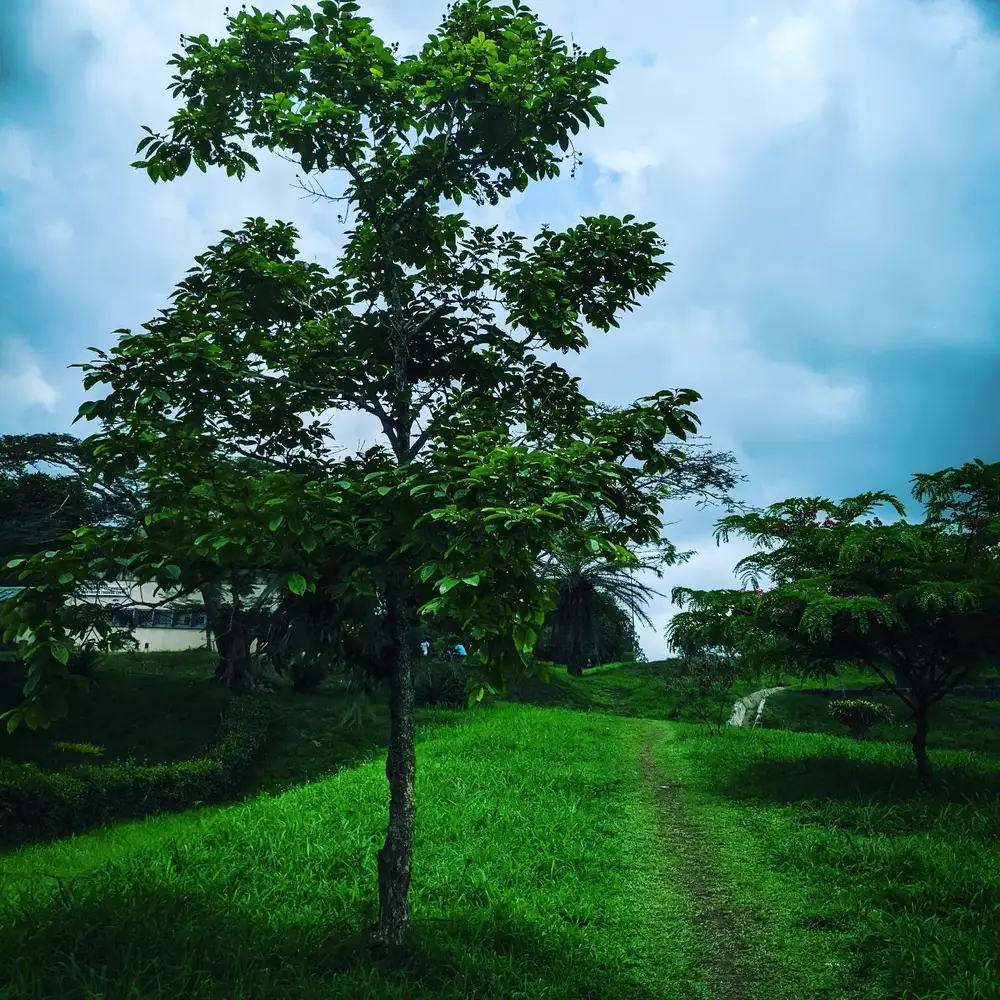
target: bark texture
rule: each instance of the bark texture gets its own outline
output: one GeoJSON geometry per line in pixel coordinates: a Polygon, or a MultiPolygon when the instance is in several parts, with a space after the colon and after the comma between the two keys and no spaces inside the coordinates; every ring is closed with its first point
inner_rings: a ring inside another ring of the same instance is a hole
{"type": "Polygon", "coordinates": [[[201,589],[209,625],[219,655],[213,679],[235,690],[244,690],[252,686],[254,680],[251,669],[250,647],[251,639],[248,626],[238,596],[234,594],[231,606],[226,606],[223,602],[222,589],[217,585],[205,585],[201,589]]]}
{"type": "Polygon", "coordinates": [[[928,706],[919,703],[914,713],[915,729],[912,744],[917,770],[918,778],[924,789],[930,789],[934,775],[927,751],[928,715],[928,706]]]}
{"type": "Polygon", "coordinates": [[[411,880],[415,807],[414,799],[415,757],[414,693],[411,656],[407,636],[407,585],[398,578],[386,591],[388,628],[392,643],[393,666],[390,683],[388,752],[386,770],[390,793],[389,818],[385,842],[378,854],[379,917],[373,940],[391,949],[404,945],[409,921],[409,889],[411,880]]]}

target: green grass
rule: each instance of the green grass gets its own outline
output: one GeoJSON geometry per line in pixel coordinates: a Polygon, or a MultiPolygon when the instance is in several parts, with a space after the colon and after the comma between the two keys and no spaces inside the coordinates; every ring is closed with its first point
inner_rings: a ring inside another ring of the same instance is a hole
{"type": "Polygon", "coordinates": [[[1000,997],[1000,865],[1000,759],[975,752],[939,749],[930,754],[944,784],[934,797],[919,793],[907,747],[890,743],[860,742],[823,735],[734,728],[712,739],[689,727],[678,727],[676,738],[655,748],[660,766],[683,783],[686,804],[711,840],[711,859],[730,884],[735,902],[757,908],[767,928],[767,963],[758,973],[771,983],[773,996],[842,998],[846,1000],[995,1000],[1000,997]]]}
{"type": "Polygon", "coordinates": [[[671,890],[669,866],[651,855],[657,833],[651,799],[634,764],[643,723],[558,710],[506,705],[466,715],[455,725],[425,727],[417,747],[417,826],[412,904],[417,947],[401,969],[361,960],[356,932],[375,913],[375,857],[386,823],[384,758],[375,759],[326,779],[234,806],[144,822],[137,837],[133,825],[17,853],[4,860],[8,891],[0,916],[4,945],[0,976],[2,997],[204,1000],[226,997],[363,998],[519,997],[653,1000],[704,996],[685,901],[671,890]],[[63,896],[48,874],[74,879],[63,896]]]}
{"type": "MultiPolygon", "coordinates": [[[[418,711],[416,852],[412,898],[416,947],[398,968],[370,959],[358,931],[375,918],[375,854],[384,836],[388,802],[384,771],[387,712],[378,701],[354,728],[338,726],[345,695],[332,684],[304,697],[276,679],[268,743],[246,779],[243,801],[129,822],[0,855],[0,1000],[123,1000],[271,998],[523,997],[622,1000],[712,1000],[712,957],[725,945],[698,914],[697,894],[714,884],[753,935],[744,994],[757,1000],[1000,1000],[1000,864],[998,705],[957,699],[940,707],[931,734],[931,756],[943,784],[931,797],[917,791],[906,726],[879,727],[870,741],[843,739],[823,696],[788,691],[767,700],[763,729],[728,729],[716,737],[683,720],[665,682],[665,665],[638,663],[589,671],[580,679],[556,670],[551,684],[513,683],[509,704],[490,699],[472,711],[418,711]],[[638,761],[653,735],[653,765],[678,795],[679,809],[667,827],[638,761]]],[[[211,660],[200,653],[108,658],[95,689],[60,726],[18,745],[17,757],[64,767],[72,754],[52,750],[45,739],[99,743],[118,756],[177,759],[213,742],[227,694],[205,682],[211,660]]],[[[10,757],[20,732],[0,749],[10,757]]]]}
{"type": "MultiPolygon", "coordinates": [[[[538,705],[558,705],[584,711],[591,711],[638,718],[680,721],[693,721],[696,717],[693,707],[682,706],[667,684],[668,663],[658,661],[612,665],[586,671],[582,677],[573,677],[561,668],[551,671],[549,684],[544,684],[534,675],[519,682],[512,680],[508,686],[508,698],[513,701],[538,705]]],[[[750,683],[736,684],[725,701],[722,711],[723,720],[728,718],[733,701],[755,690],[757,685],[750,683]]]]}
{"type": "MultiPolygon", "coordinates": [[[[928,745],[932,748],[974,750],[1000,757],[1000,688],[995,702],[953,697],[945,699],[931,709],[928,745]]],[[[830,716],[829,705],[834,699],[804,691],[791,690],[771,695],[766,702],[760,726],[767,730],[783,730],[846,736],[847,728],[830,716]]],[[[870,739],[908,745],[912,737],[911,710],[896,696],[889,694],[865,695],[868,700],[887,706],[893,713],[894,723],[874,725],[870,731],[870,739]]]]}
{"type": "MultiPolygon", "coordinates": [[[[75,700],[70,715],[52,724],[47,730],[30,730],[23,726],[10,736],[0,731],[0,756],[11,760],[34,763],[46,770],[57,770],[80,763],[104,763],[132,759],[153,764],[168,763],[199,757],[221,732],[220,717],[231,695],[222,687],[204,681],[212,670],[210,655],[204,649],[174,653],[109,656],[91,693],[75,700]],[[59,747],[59,742],[78,745],[80,749],[59,747]],[[86,743],[101,752],[97,753],[82,749],[86,743]]],[[[0,708],[4,711],[21,702],[24,679],[23,668],[4,664],[0,669],[0,708]]]]}

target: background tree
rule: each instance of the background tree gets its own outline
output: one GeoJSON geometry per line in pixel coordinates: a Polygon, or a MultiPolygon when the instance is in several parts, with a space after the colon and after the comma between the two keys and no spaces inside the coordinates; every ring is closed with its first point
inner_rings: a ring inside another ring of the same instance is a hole
{"type": "MultiPolygon", "coordinates": [[[[545,643],[538,653],[541,658],[566,665],[570,674],[580,676],[588,661],[600,662],[602,658],[600,622],[616,607],[635,613],[647,626],[652,624],[643,607],[654,596],[663,596],[647,584],[635,580],[631,571],[633,567],[652,571],[661,576],[660,560],[644,559],[626,567],[599,556],[560,553],[546,556],[539,565],[540,577],[555,582],[554,607],[546,619],[545,643]]],[[[660,559],[669,563],[683,561],[691,553],[678,553],[670,548],[660,559]]]]}
{"type": "Polygon", "coordinates": [[[442,212],[443,203],[494,203],[533,180],[556,176],[574,132],[601,117],[595,90],[615,64],[603,50],[570,49],[520,4],[499,7],[468,0],[453,5],[419,54],[398,60],[351,3],[323,3],[319,14],[299,6],[291,16],[243,11],[228,19],[228,38],[188,38],[173,89],[186,100],[165,137],[148,131],[139,165],[156,181],[215,164],[240,177],[257,163],[245,143],[292,153],[306,172],[342,171],[344,215],[356,218],[335,272],[298,260],[293,226],[253,219],[200,256],[165,311],[85,369],[85,386],[105,385],[107,396],[84,404],[80,415],[105,421],[106,432],[95,437],[105,479],[142,461],[156,538],[88,529],[52,558],[32,557],[24,572],[48,586],[24,591],[5,623],[31,630],[32,687],[9,721],[46,719],[45,699],[66,689],[60,664],[71,637],[61,600],[78,576],[108,571],[121,558],[140,578],[194,585],[187,568],[196,556],[266,565],[296,596],[322,589],[331,602],[355,601],[364,622],[374,599],[387,639],[382,657],[389,675],[389,825],[378,859],[379,913],[374,942],[400,945],[407,927],[414,810],[413,625],[444,610],[463,627],[495,684],[511,669],[522,674],[553,589],[535,573],[557,534],[566,556],[592,552],[629,564],[629,548],[659,541],[661,501],[637,480],[671,467],[658,448],[668,433],[682,440],[696,428],[693,390],[661,391],[612,416],[600,412],[563,368],[537,354],[582,350],[588,327],[608,331],[668,274],[661,242],[649,222],[590,216],[562,233],[545,228],[531,241],[442,212]],[[352,407],[377,416],[387,443],[338,461],[321,415],[352,407]],[[202,482],[218,449],[273,464],[267,474],[205,486],[202,482]]]}
{"type": "Polygon", "coordinates": [[[92,459],[81,440],[71,435],[50,433],[29,435],[11,434],[0,436],[0,580],[7,585],[16,585],[16,575],[3,567],[9,558],[50,549],[70,532],[84,525],[99,525],[134,517],[137,509],[134,492],[136,484],[127,477],[108,486],[88,481],[92,459]]]}
{"type": "Polygon", "coordinates": [[[835,503],[823,498],[792,499],[752,514],[722,518],[716,536],[725,539],[736,530],[765,549],[740,560],[736,569],[755,588],[765,573],[779,585],[768,591],[675,591],[675,599],[686,600],[693,608],[676,616],[670,627],[678,644],[697,644],[714,630],[752,628],[779,641],[785,665],[800,673],[828,672],[841,661],[874,670],[913,714],[914,732],[912,743],[919,781],[928,788],[933,773],[926,749],[930,709],[961,683],[1000,657],[1000,573],[992,542],[1000,496],[1000,462],[989,465],[977,460],[959,468],[914,476],[914,495],[934,497],[923,524],[909,524],[905,519],[889,525],[868,516],[877,504],[889,504],[902,516],[905,512],[898,500],[887,493],[867,493],[835,503]],[[969,510],[983,511],[983,520],[969,516],[969,510]],[[982,530],[982,540],[967,537],[982,530]]]}
{"type": "Polygon", "coordinates": [[[620,605],[612,598],[599,592],[598,597],[600,607],[598,615],[598,664],[630,660],[641,661],[645,659],[635,628],[632,614],[620,605]]]}
{"type": "MultiPolygon", "coordinates": [[[[0,436],[0,571],[3,584],[17,586],[19,571],[5,568],[9,559],[60,547],[68,534],[83,526],[113,526],[142,535],[151,529],[145,522],[147,504],[142,476],[133,468],[105,481],[100,477],[92,443],[65,433],[0,436]]],[[[215,678],[233,688],[255,687],[258,681],[249,646],[267,617],[271,601],[267,573],[257,566],[231,566],[220,576],[217,565],[201,560],[201,584],[190,595],[197,600],[170,602],[186,609],[202,605],[219,655],[215,678]]],[[[213,461],[208,484],[227,467],[236,477],[259,474],[263,464],[240,454],[230,457],[220,454],[213,461]]],[[[98,615],[104,605],[77,594],[98,615]]],[[[124,587],[118,604],[134,604],[124,587]]],[[[124,583],[128,575],[123,570],[115,576],[124,583]]]]}
{"type": "MultiPolygon", "coordinates": [[[[634,569],[650,569],[662,576],[661,567],[685,562],[694,552],[679,553],[666,538],[646,548],[640,561],[627,570],[608,561],[591,558],[569,562],[549,553],[541,568],[543,576],[556,582],[555,607],[546,620],[537,656],[563,664],[577,677],[588,661],[607,662],[635,654],[639,647],[633,623],[637,615],[648,626],[652,624],[643,608],[653,596],[664,596],[648,586],[634,581],[634,569]]],[[[696,498],[699,506],[718,504],[731,511],[745,507],[728,494],[738,482],[746,478],[735,471],[735,456],[709,450],[703,440],[659,446],[658,450],[669,465],[665,472],[653,474],[638,470],[637,484],[665,502],[696,498]]],[[[596,412],[611,416],[623,412],[621,407],[599,405],[596,412]]],[[[614,517],[599,509],[587,516],[604,524],[614,517]]],[[[625,459],[626,464],[636,466],[635,459],[625,459]]]]}

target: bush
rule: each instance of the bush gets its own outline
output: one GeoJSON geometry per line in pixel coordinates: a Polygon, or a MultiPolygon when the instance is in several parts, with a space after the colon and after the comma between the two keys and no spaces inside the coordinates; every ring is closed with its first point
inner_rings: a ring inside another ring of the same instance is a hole
{"type": "Polygon", "coordinates": [[[469,704],[465,677],[463,671],[453,663],[446,663],[432,658],[421,658],[428,661],[418,669],[415,681],[415,706],[419,708],[443,707],[448,708],[466,708],[469,704]]]}
{"type": "Polygon", "coordinates": [[[97,676],[97,668],[99,660],[99,652],[92,646],[85,646],[76,649],[72,652],[67,663],[70,673],[85,678],[92,683],[96,682],[97,676]]]}
{"type": "Polygon", "coordinates": [[[292,662],[288,672],[292,689],[298,693],[315,694],[321,683],[325,680],[329,673],[328,667],[315,658],[298,658],[292,662]]]}
{"type": "Polygon", "coordinates": [[[732,689],[741,678],[739,665],[733,659],[712,654],[693,653],[670,662],[665,672],[666,684],[669,691],[676,696],[683,717],[694,718],[704,723],[710,732],[721,730],[732,709],[732,689]]]}
{"type": "Polygon", "coordinates": [[[893,722],[893,714],[887,706],[863,699],[839,699],[829,704],[829,711],[832,717],[849,728],[851,736],[857,740],[866,736],[873,725],[893,722]]]}
{"type": "Polygon", "coordinates": [[[180,811],[203,803],[224,801],[233,794],[265,740],[270,716],[268,704],[254,695],[234,699],[223,721],[223,735],[202,759],[162,765],[136,764],[131,762],[102,765],[82,764],[58,773],[44,772],[34,765],[0,761],[0,850],[7,850],[31,841],[46,840],[83,831],[110,821],[139,818],[163,811],[180,811]]]}

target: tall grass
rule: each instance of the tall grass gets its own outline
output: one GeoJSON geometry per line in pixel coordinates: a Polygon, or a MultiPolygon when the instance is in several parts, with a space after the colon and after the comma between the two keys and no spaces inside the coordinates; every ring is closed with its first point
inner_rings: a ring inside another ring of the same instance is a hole
{"type": "Polygon", "coordinates": [[[457,724],[426,727],[418,741],[415,867],[412,897],[417,947],[400,969],[366,961],[357,933],[375,912],[376,857],[387,819],[383,756],[321,780],[234,806],[145,821],[51,845],[23,850],[4,858],[5,892],[0,907],[0,998],[62,998],[231,1000],[234,996],[278,998],[515,997],[652,1000],[705,996],[684,901],[671,891],[668,864],[655,856],[655,819],[651,799],[634,764],[642,723],[564,711],[506,705],[467,715],[457,724]]]}
{"type": "MultiPolygon", "coordinates": [[[[940,709],[931,732],[931,758],[943,782],[935,796],[918,791],[905,724],[878,728],[872,741],[841,738],[822,695],[788,692],[767,700],[764,729],[728,729],[716,737],[684,721],[660,663],[641,664],[512,684],[509,704],[489,698],[470,713],[430,709],[418,712],[416,852],[413,891],[415,948],[401,967],[372,960],[358,932],[375,918],[375,858],[386,824],[386,706],[377,699],[356,727],[339,727],[344,692],[326,684],[314,697],[296,695],[277,679],[267,746],[248,777],[242,802],[130,822],[0,856],[0,1000],[133,1000],[251,998],[605,998],[712,1000],[705,951],[713,942],[689,897],[691,844],[704,853],[705,883],[717,884],[755,937],[747,992],[757,1000],[1000,1000],[1000,797],[999,705],[951,700],[940,709]],[[640,746],[655,733],[654,762],[679,799],[685,844],[670,842],[638,762],[640,746]]],[[[48,734],[17,733],[0,754],[70,763],[44,740],[100,743],[119,756],[175,756],[212,742],[219,705],[228,695],[204,680],[212,665],[197,651],[189,657],[108,658],[95,691],[48,734]]]]}

